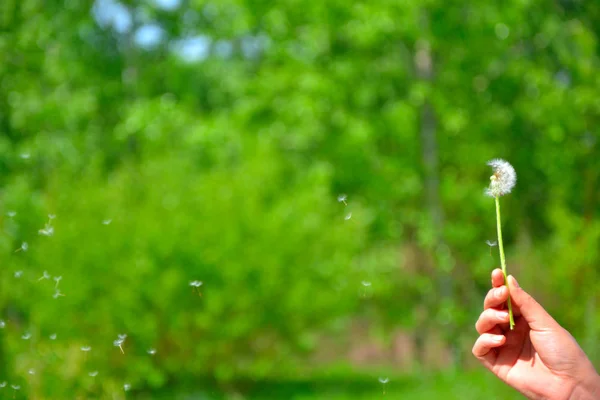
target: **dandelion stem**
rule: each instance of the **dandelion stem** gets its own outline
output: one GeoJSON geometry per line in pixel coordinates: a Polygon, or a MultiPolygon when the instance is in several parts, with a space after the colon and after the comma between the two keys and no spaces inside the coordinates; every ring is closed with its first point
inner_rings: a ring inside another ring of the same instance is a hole
{"type": "MultiPolygon", "coordinates": [[[[507,273],[505,257],[503,246],[502,232],[501,227],[501,216],[500,211],[499,196],[495,196],[496,210],[497,222],[498,244],[499,250],[502,270],[503,272],[505,283],[507,286],[507,290],[509,290],[508,286],[507,277],[507,273]]],[[[510,290],[507,302],[509,314],[510,324],[510,329],[513,330],[515,325],[514,320],[511,301],[510,294],[510,290]]]]}

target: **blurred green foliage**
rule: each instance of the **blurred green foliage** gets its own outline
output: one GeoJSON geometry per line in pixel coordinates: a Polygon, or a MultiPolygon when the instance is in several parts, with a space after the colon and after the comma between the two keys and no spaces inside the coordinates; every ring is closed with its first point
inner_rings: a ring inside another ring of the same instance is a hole
{"type": "MultiPolygon", "coordinates": [[[[596,361],[600,316],[596,286],[600,256],[600,91],[599,68],[600,3],[563,0],[512,0],[499,4],[433,0],[421,2],[375,0],[366,2],[328,1],[79,1],[3,0],[0,5],[0,298],[0,380],[19,385],[25,398],[119,398],[127,381],[136,397],[179,392],[202,385],[231,396],[247,395],[245,382],[278,382],[328,369],[328,365],[351,364],[348,354],[356,341],[375,342],[390,351],[397,331],[408,333],[414,355],[403,368],[386,359],[352,363],[352,369],[368,375],[386,370],[391,378],[441,367],[428,359],[432,341],[441,340],[438,356],[454,371],[468,369],[474,322],[497,260],[484,243],[495,235],[493,202],[482,194],[491,172],[484,162],[498,156],[514,164],[519,178],[515,192],[502,201],[509,268],[578,339],[596,361]],[[53,236],[38,234],[52,213],[53,236]],[[127,333],[123,353],[112,343],[120,333],[127,333]],[[197,292],[189,284],[193,279],[204,282],[197,292]],[[61,281],[40,279],[45,271],[61,281]],[[347,206],[336,198],[347,193],[347,206]],[[16,251],[25,241],[29,250],[16,251]]],[[[463,398],[480,398],[480,375],[463,375],[434,387],[426,383],[400,396],[431,398],[453,390],[463,398]]]]}

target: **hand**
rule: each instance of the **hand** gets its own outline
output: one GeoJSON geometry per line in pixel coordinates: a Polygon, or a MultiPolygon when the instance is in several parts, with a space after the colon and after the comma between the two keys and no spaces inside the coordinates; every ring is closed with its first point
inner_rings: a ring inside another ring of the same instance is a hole
{"type": "Polygon", "coordinates": [[[502,271],[497,269],[492,272],[492,287],[484,301],[484,309],[476,324],[476,329],[480,335],[474,345],[472,352],[481,361],[483,365],[505,382],[519,391],[530,399],[589,399],[600,398],[600,378],[588,358],[571,335],[563,328],[528,294],[520,287],[512,275],[508,277],[509,287],[505,286],[502,271]],[[515,322],[514,330],[510,331],[508,312],[504,306],[509,294],[509,288],[515,322]]]}

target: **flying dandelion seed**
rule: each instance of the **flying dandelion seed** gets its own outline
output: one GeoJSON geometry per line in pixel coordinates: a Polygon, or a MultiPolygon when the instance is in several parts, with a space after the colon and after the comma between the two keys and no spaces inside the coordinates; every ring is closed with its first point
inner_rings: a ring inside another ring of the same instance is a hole
{"type": "Polygon", "coordinates": [[[337,200],[338,202],[342,202],[346,207],[347,205],[347,195],[345,194],[340,194],[339,196],[338,194],[337,200]]]}
{"type": "Polygon", "coordinates": [[[12,387],[15,391],[20,390],[20,385],[11,385],[11,389],[12,387]]]}
{"type": "Polygon", "coordinates": [[[49,280],[51,277],[47,271],[43,271],[43,273],[42,277],[39,278],[38,281],[45,280],[43,279],[49,280]]]}
{"type": "Polygon", "coordinates": [[[0,388],[2,388],[6,387],[7,383],[8,382],[4,381],[0,383],[0,388]]]}
{"type": "Polygon", "coordinates": [[[1,329],[5,328],[6,324],[5,321],[1,320],[0,321],[0,329],[1,329]]]}
{"type": "Polygon", "coordinates": [[[347,214],[344,219],[347,221],[351,219],[352,217],[352,212],[351,212],[347,214]]]}
{"type": "Polygon", "coordinates": [[[492,248],[496,246],[497,246],[497,241],[494,241],[486,240],[486,244],[489,246],[490,252],[490,256],[492,256],[492,248]]]}
{"type": "Polygon", "coordinates": [[[28,340],[33,336],[28,332],[26,332],[20,337],[24,340],[28,340]]]}
{"type": "Polygon", "coordinates": [[[30,158],[31,157],[30,153],[25,152],[20,154],[20,158],[25,160],[30,158]]]}
{"type": "Polygon", "coordinates": [[[53,278],[56,283],[55,286],[55,288],[58,288],[59,283],[62,279],[62,276],[58,276],[53,278]]]}
{"type": "Polygon", "coordinates": [[[378,380],[383,386],[383,393],[385,396],[385,385],[389,382],[389,378],[387,377],[379,377],[378,380]]]}
{"type": "Polygon", "coordinates": [[[50,220],[52,220],[56,218],[56,215],[54,214],[48,214],[49,221],[50,220]]]}
{"type": "Polygon", "coordinates": [[[56,289],[54,295],[53,293],[53,298],[56,299],[59,297],[65,297],[66,295],[62,293],[59,289],[56,289]]]}
{"type": "Polygon", "coordinates": [[[98,375],[98,371],[92,371],[87,374],[91,377],[96,377],[98,375]]]}
{"type": "Polygon", "coordinates": [[[129,391],[131,389],[131,385],[127,383],[125,383],[123,387],[124,389],[124,391],[129,391]]]}
{"type": "Polygon", "coordinates": [[[151,348],[147,350],[147,353],[150,355],[155,355],[156,353],[156,349],[152,348],[151,348]]]}
{"type": "Polygon", "coordinates": [[[89,352],[91,349],[91,347],[89,346],[83,346],[79,349],[81,349],[81,351],[85,352],[89,352]]]}
{"type": "Polygon", "coordinates": [[[33,369],[29,369],[28,372],[29,375],[35,375],[35,370],[33,369]]]}
{"type": "Polygon", "coordinates": [[[51,334],[49,336],[50,341],[51,340],[56,340],[57,336],[57,334],[55,333],[51,334]]]}
{"type": "Polygon", "coordinates": [[[105,225],[110,225],[112,221],[112,219],[106,219],[102,221],[102,224],[105,225]]]}
{"type": "Polygon", "coordinates": [[[29,247],[28,248],[28,244],[27,242],[23,242],[20,247],[16,250],[14,251],[17,252],[21,251],[25,252],[27,251],[29,247]]]}
{"type": "Polygon", "coordinates": [[[369,287],[373,284],[371,282],[367,281],[361,281],[361,284],[365,287],[369,287]]]}
{"type": "Polygon", "coordinates": [[[44,236],[48,237],[53,236],[54,232],[54,228],[52,225],[48,224],[46,224],[44,228],[39,230],[38,229],[38,234],[44,236]]]}
{"type": "Polygon", "coordinates": [[[119,347],[123,355],[124,353],[124,351],[122,346],[127,336],[126,334],[119,334],[117,339],[113,341],[113,345],[116,347],[119,347]]]}
{"type": "Polygon", "coordinates": [[[8,211],[7,214],[7,216],[11,218],[15,217],[17,213],[14,211],[8,211]]]}
{"type": "Polygon", "coordinates": [[[23,271],[19,270],[20,271],[15,271],[14,276],[16,278],[21,278],[23,274],[23,271]]]}
{"type": "Polygon", "coordinates": [[[201,296],[201,293],[199,288],[203,285],[203,282],[198,280],[194,280],[189,283],[190,286],[194,288],[193,290],[197,291],[198,295],[201,296]]]}

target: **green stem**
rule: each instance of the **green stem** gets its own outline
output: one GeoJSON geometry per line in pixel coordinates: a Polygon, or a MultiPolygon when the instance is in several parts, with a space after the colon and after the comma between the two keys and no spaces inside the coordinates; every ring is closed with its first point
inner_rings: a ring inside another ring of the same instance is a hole
{"type": "MultiPolygon", "coordinates": [[[[501,225],[501,217],[500,210],[499,197],[495,197],[496,209],[497,222],[498,244],[499,248],[502,271],[504,276],[505,283],[508,291],[507,273],[505,257],[503,245],[501,225]]],[[[509,313],[510,325],[510,329],[513,330],[515,324],[512,309],[510,294],[510,291],[507,302],[509,313]]]]}

